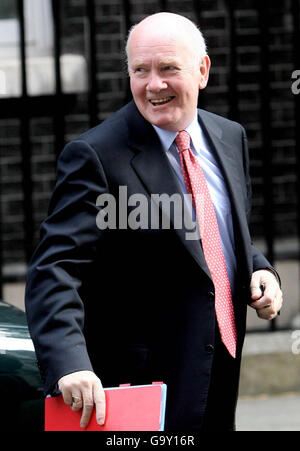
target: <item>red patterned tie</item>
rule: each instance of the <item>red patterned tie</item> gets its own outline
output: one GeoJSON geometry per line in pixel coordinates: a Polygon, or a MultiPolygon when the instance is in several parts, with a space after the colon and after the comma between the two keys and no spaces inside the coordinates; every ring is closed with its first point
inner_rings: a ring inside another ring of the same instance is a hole
{"type": "Polygon", "coordinates": [[[190,135],[185,131],[180,131],[175,140],[179,152],[182,172],[187,190],[192,196],[193,202],[195,208],[201,236],[203,251],[215,288],[215,305],[216,315],[222,340],[232,357],[236,357],[236,331],[233,306],[231,294],[231,289],[225,262],[225,259],[221,243],[218,225],[214,207],[208,188],[205,176],[199,163],[190,148],[190,135]]]}

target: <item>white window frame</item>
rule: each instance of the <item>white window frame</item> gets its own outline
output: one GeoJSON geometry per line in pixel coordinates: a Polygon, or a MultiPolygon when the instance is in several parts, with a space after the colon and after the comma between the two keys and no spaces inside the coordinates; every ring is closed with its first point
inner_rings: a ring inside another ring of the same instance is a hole
{"type": "MultiPolygon", "coordinates": [[[[53,34],[53,17],[52,13],[51,0],[24,0],[27,76],[27,90],[30,95],[38,95],[54,93],[55,87],[55,80],[53,50],[54,39],[53,34]]],[[[21,96],[20,46],[19,41],[19,25],[17,19],[10,19],[6,20],[0,20],[0,97],[13,96],[21,96]]],[[[61,55],[61,63],[62,85],[63,92],[85,92],[87,88],[87,71],[85,57],[73,54],[71,55],[61,55]]]]}
{"type": "MultiPolygon", "coordinates": [[[[42,56],[49,55],[53,46],[53,23],[51,3],[50,0],[24,0],[25,32],[27,46],[26,47],[26,56],[42,56]]],[[[0,20],[0,57],[8,58],[17,57],[19,53],[19,27],[17,19],[9,19],[5,20],[0,20]]]]}

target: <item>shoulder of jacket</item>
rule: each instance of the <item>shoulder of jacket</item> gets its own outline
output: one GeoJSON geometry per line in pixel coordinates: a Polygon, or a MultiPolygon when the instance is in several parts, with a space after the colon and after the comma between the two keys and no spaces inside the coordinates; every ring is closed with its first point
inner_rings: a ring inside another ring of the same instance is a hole
{"type": "Polygon", "coordinates": [[[99,151],[102,152],[107,150],[112,147],[118,146],[125,143],[127,139],[127,125],[126,120],[128,105],[125,106],[100,123],[94,127],[84,132],[77,137],[72,140],[71,143],[85,143],[92,148],[97,152],[99,151]]]}
{"type": "Polygon", "coordinates": [[[206,120],[208,120],[214,122],[221,127],[227,127],[239,129],[244,129],[242,125],[241,124],[237,122],[220,115],[211,112],[206,110],[200,109],[198,109],[198,113],[201,119],[206,120]]]}

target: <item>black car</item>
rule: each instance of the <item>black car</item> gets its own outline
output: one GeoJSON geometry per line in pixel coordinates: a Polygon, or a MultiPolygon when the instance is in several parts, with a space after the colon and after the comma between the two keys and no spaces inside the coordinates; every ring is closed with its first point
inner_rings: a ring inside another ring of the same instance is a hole
{"type": "Polygon", "coordinates": [[[7,303],[0,301],[0,419],[1,431],[8,429],[14,429],[16,432],[20,429],[25,429],[29,431],[42,431],[44,428],[44,397],[41,378],[37,365],[36,357],[33,345],[28,330],[25,313],[21,310],[7,303]]]}

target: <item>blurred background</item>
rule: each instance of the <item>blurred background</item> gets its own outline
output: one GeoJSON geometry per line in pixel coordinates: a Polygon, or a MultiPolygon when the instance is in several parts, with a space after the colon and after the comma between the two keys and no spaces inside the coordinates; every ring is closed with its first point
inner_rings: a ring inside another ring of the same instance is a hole
{"type": "MultiPolygon", "coordinates": [[[[253,205],[251,227],[253,240],[280,272],[285,299],[285,304],[280,316],[270,323],[258,319],[254,311],[249,309],[244,366],[241,390],[244,395],[257,393],[256,379],[271,379],[276,364],[276,375],[283,372],[279,382],[274,378],[271,389],[276,392],[300,390],[300,350],[295,333],[300,327],[299,260],[300,203],[299,199],[300,97],[300,0],[242,0],[171,0],[0,0],[0,297],[24,310],[24,285],[27,263],[38,240],[40,223],[46,216],[49,199],[55,182],[57,157],[66,142],[105,119],[131,99],[124,58],[124,43],[130,26],[149,14],[166,11],[183,14],[199,25],[205,36],[212,65],[208,88],[200,94],[198,106],[242,123],[248,134],[253,188],[253,205]],[[269,357],[269,369],[263,369],[269,357]]],[[[258,388],[262,393],[271,390],[269,386],[258,388]]]]}

